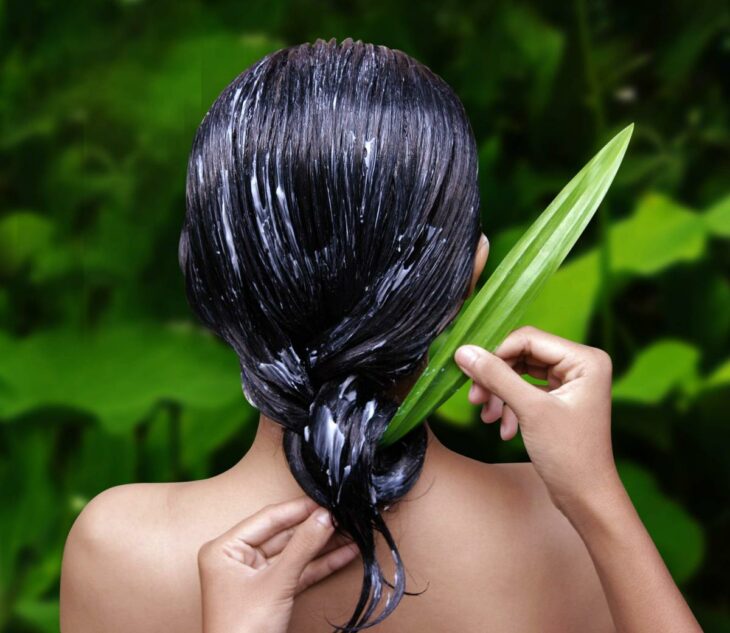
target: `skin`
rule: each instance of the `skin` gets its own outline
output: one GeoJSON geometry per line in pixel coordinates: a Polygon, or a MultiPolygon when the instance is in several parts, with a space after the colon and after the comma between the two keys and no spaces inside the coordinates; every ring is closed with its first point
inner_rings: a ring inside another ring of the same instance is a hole
{"type": "Polygon", "coordinates": [[[356,557],[358,550],[354,545],[337,541],[330,514],[306,496],[279,504],[266,506],[219,537],[203,545],[197,553],[202,595],[203,630],[207,632],[250,633],[256,631],[285,632],[289,625],[295,597],[310,586],[345,566],[356,557]],[[240,608],[243,599],[247,608],[240,608]]]}
{"type": "MultiPolygon", "coordinates": [[[[483,419],[489,424],[501,417],[501,437],[511,438],[520,427],[532,464],[492,464],[473,461],[447,449],[427,426],[429,444],[421,477],[405,498],[383,513],[406,564],[408,590],[424,594],[405,597],[395,612],[372,631],[494,631],[507,632],[700,631],[627,497],[615,470],[610,441],[610,361],[605,353],[527,327],[512,333],[494,355],[469,345],[459,349],[456,359],[474,383],[469,399],[483,405],[483,419]],[[524,381],[519,374],[529,373],[548,380],[549,393],[524,381]],[[477,354],[473,361],[465,357],[469,349],[477,354]]],[[[332,631],[329,623],[344,623],[355,605],[361,582],[361,567],[356,552],[325,523],[318,522],[316,504],[304,498],[289,471],[281,448],[282,428],[262,415],[252,447],[234,467],[211,479],[173,484],[134,484],[108,489],[88,504],[70,532],[64,554],[61,587],[61,628],[63,633],[108,632],[240,633],[297,631],[303,633],[332,631]]],[[[472,291],[489,251],[485,237],[476,252],[472,291]]],[[[389,553],[380,540],[377,553],[392,578],[389,553]]],[[[408,391],[415,376],[396,387],[396,392],[408,391]]]]}

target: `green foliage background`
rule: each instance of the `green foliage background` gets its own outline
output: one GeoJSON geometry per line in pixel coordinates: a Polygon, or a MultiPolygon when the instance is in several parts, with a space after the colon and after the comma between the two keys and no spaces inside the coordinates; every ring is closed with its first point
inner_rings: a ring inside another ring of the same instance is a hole
{"type": "MultiPolygon", "coordinates": [[[[186,305],[177,260],[177,241],[183,213],[186,158],[196,126],[218,93],[235,76],[266,53],[294,43],[348,36],[405,50],[443,76],[463,99],[479,142],[483,227],[493,244],[486,275],[551,198],[608,138],[631,121],[637,124],[630,150],[607,200],[576,249],[526,316],[525,322],[609,350],[615,363],[614,439],[623,479],[669,566],[707,631],[730,631],[727,536],[730,532],[728,443],[730,290],[728,279],[730,212],[728,100],[729,15],[726,2],[672,0],[649,7],[644,3],[423,0],[221,2],[86,0],[73,3],[0,1],[0,581],[0,630],[57,631],[59,569],[64,538],[83,505],[102,489],[122,483],[204,477],[230,466],[246,451],[258,417],[241,396],[236,356],[196,326],[186,305]]],[[[462,389],[441,408],[433,428],[451,448],[482,460],[509,461],[526,459],[520,440],[500,443],[494,430],[482,428],[462,389]]]]}

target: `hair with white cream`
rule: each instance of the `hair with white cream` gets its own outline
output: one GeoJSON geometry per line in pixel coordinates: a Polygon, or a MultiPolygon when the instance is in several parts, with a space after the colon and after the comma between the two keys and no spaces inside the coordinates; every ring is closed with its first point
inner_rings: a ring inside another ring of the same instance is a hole
{"type": "Polygon", "coordinates": [[[265,56],[231,82],[213,104],[197,130],[189,160],[186,198],[187,210],[178,254],[190,303],[203,323],[234,348],[239,358],[244,395],[252,405],[284,427],[284,450],[294,477],[309,496],[331,510],[338,529],[352,538],[362,552],[363,582],[359,600],[349,621],[335,628],[352,632],[379,623],[394,610],[405,593],[404,565],[381,511],[407,493],[419,476],[426,451],[426,432],[422,425],[388,448],[377,443],[398,405],[387,393],[399,379],[418,371],[432,341],[454,317],[466,297],[480,231],[476,140],[462,104],[445,80],[401,51],[349,39],[291,46],[265,56]],[[375,554],[376,532],[385,539],[395,564],[394,578],[386,579],[375,554]]]}

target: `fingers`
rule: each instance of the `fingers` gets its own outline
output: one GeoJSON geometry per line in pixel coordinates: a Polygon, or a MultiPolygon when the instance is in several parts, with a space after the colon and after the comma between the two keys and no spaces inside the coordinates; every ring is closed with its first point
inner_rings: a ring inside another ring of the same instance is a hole
{"type": "Polygon", "coordinates": [[[509,405],[518,414],[539,401],[544,396],[543,392],[524,380],[501,358],[475,345],[463,345],[457,349],[454,358],[460,368],[478,384],[509,405]]]}
{"type": "Polygon", "coordinates": [[[297,529],[277,560],[277,566],[286,577],[290,581],[296,586],[305,568],[320,552],[334,532],[334,528],[329,511],[323,508],[319,508],[308,517],[297,529]]]}
{"type": "Polygon", "coordinates": [[[546,379],[555,378],[560,382],[565,382],[571,378],[571,370],[575,368],[581,358],[589,354],[592,348],[541,330],[531,326],[525,326],[512,331],[495,351],[496,355],[508,362],[519,373],[523,374],[527,373],[537,378],[546,379]]]}
{"type": "MultiPolygon", "coordinates": [[[[239,523],[219,537],[222,541],[237,539],[241,539],[250,545],[256,547],[267,541],[279,533],[295,526],[305,520],[317,506],[316,502],[305,495],[292,500],[277,504],[266,506],[254,514],[239,523]]],[[[284,542],[290,539],[282,536],[284,542]]]]}
{"type": "Polygon", "coordinates": [[[359,551],[357,547],[354,543],[349,543],[333,550],[308,563],[300,577],[296,592],[300,592],[346,566],[359,555],[359,551]]]}
{"type": "MultiPolygon", "coordinates": [[[[480,417],[483,422],[489,424],[494,423],[501,418],[500,431],[500,435],[503,440],[509,440],[515,437],[518,429],[518,419],[515,413],[496,395],[490,395],[481,410],[480,417]]],[[[550,391],[550,387],[546,385],[534,385],[534,387],[544,392],[550,391]]]]}
{"type": "Polygon", "coordinates": [[[473,404],[477,404],[486,403],[490,396],[490,392],[486,389],[477,383],[473,382],[468,393],[468,400],[473,404]]]}
{"type": "Polygon", "coordinates": [[[236,539],[225,542],[222,546],[222,552],[228,557],[238,562],[247,567],[254,569],[261,569],[265,567],[269,564],[266,557],[260,548],[251,546],[241,539],[236,539]]]}
{"type": "Polygon", "coordinates": [[[518,429],[518,418],[514,411],[506,404],[503,409],[502,420],[500,427],[500,436],[502,440],[507,441],[514,438],[518,429]]]}
{"type": "Polygon", "coordinates": [[[287,544],[295,532],[296,526],[294,526],[283,530],[275,534],[270,538],[257,547],[264,553],[267,558],[271,558],[280,553],[287,544]]]}
{"type": "MultiPolygon", "coordinates": [[[[276,535],[270,539],[258,548],[264,552],[271,562],[275,562],[295,532],[297,527],[288,529],[276,535]]],[[[335,532],[320,551],[320,556],[353,542],[349,536],[335,532]]]]}
{"type": "Polygon", "coordinates": [[[483,408],[480,416],[483,422],[489,424],[493,423],[501,417],[504,403],[503,403],[502,399],[495,395],[491,395],[483,408]]]}

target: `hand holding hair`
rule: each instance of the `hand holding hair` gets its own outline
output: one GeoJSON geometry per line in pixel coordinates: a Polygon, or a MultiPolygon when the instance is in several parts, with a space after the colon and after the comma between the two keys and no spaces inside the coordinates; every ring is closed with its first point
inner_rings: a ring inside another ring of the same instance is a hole
{"type": "Polygon", "coordinates": [[[473,381],[468,397],[473,404],[483,404],[482,420],[489,424],[501,418],[500,436],[505,440],[514,437],[519,426],[528,453],[537,472],[545,483],[553,503],[570,521],[585,543],[601,580],[617,630],[623,633],[652,631],[685,632],[701,630],[633,506],[620,480],[613,457],[610,432],[612,363],[609,355],[602,350],[565,339],[530,326],[514,330],[493,354],[477,346],[465,345],[457,349],[454,360],[473,381]],[[534,385],[522,379],[524,374],[547,381],[547,385],[534,385]]]}
{"type": "Polygon", "coordinates": [[[293,500],[265,507],[218,537],[204,544],[199,551],[198,560],[201,588],[204,633],[254,633],[260,631],[271,633],[286,633],[291,616],[295,595],[345,566],[358,555],[357,548],[336,536],[329,512],[307,497],[303,496],[293,500]]]}

